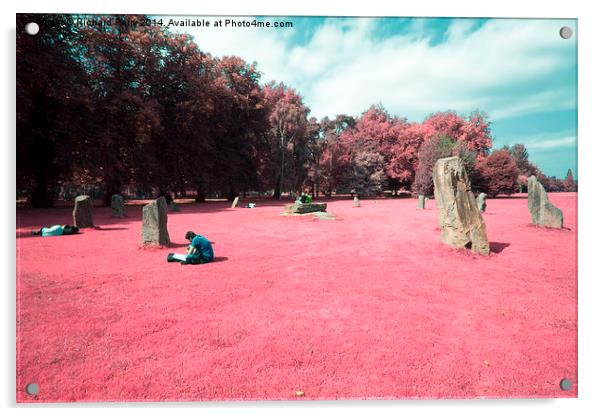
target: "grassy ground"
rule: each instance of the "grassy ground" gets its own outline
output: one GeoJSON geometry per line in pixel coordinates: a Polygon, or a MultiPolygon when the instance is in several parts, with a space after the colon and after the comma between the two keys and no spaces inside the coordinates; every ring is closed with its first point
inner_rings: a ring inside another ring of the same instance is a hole
{"type": "Polygon", "coordinates": [[[564,211],[566,230],[550,230],[531,226],[525,195],[489,200],[485,219],[493,253],[487,258],[440,244],[434,200],[420,212],[414,199],[363,200],[361,208],[353,208],[351,200],[326,201],[335,221],[323,221],[312,216],[294,217],[279,216],[284,204],[260,200],[256,209],[230,208],[227,202],[182,205],[182,211],[170,213],[168,225],[173,247],[161,249],[140,249],[141,206],[129,206],[127,219],[111,219],[109,208],[94,208],[97,229],[85,230],[80,235],[48,238],[30,237],[30,231],[44,225],[72,222],[70,208],[17,209],[17,401],[120,401],[285,399],[497,397],[576,397],[577,391],[577,251],[576,194],[551,194],[551,201],[564,211]],[[197,231],[213,241],[217,262],[196,266],[166,263],[167,252],[186,250],[185,231],[197,231]],[[23,392],[27,383],[39,383],[40,393],[34,399],[23,392]],[[558,384],[565,376],[573,381],[573,389],[561,392],[558,384]]]}

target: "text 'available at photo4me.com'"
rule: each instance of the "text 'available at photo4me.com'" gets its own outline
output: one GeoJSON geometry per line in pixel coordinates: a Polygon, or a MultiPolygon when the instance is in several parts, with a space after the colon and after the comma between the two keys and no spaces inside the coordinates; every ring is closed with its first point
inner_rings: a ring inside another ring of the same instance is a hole
{"type": "Polygon", "coordinates": [[[78,27],[82,28],[87,27],[108,27],[127,26],[131,27],[152,26],[158,26],[178,28],[188,27],[197,28],[258,28],[263,29],[294,28],[293,20],[278,20],[274,19],[266,20],[260,20],[250,17],[242,17],[238,18],[230,17],[226,18],[222,17],[211,17],[193,18],[187,17],[183,18],[179,17],[168,18],[162,17],[140,17],[134,16],[130,18],[118,17],[83,16],[74,18],[74,24],[78,27]]]}

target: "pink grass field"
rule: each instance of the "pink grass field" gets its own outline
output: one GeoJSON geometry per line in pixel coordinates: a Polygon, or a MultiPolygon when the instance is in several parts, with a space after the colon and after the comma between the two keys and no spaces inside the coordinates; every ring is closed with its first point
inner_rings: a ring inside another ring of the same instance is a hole
{"type": "Polygon", "coordinates": [[[17,209],[17,402],[367,399],[510,397],[577,397],[577,194],[550,194],[551,201],[564,211],[565,230],[542,229],[531,225],[526,195],[489,200],[485,219],[493,253],[488,258],[441,244],[434,201],[428,201],[427,210],[416,210],[416,199],[363,200],[361,208],[353,208],[350,200],[325,201],[336,220],[319,220],[313,216],[291,217],[279,216],[285,202],[259,201],[256,209],[230,208],[228,203],[187,204],[178,212],[169,212],[170,248],[140,249],[141,206],[127,206],[128,218],[112,219],[108,208],[94,208],[96,229],[85,229],[81,235],[42,238],[30,236],[30,231],[45,225],[72,222],[70,208],[17,209]],[[167,253],[185,251],[184,233],[190,229],[205,235],[213,242],[217,262],[189,267],[166,262],[167,253]],[[25,394],[26,384],[39,383],[39,396],[25,394]],[[574,385],[568,392],[558,388],[562,378],[569,378],[574,385]]]}

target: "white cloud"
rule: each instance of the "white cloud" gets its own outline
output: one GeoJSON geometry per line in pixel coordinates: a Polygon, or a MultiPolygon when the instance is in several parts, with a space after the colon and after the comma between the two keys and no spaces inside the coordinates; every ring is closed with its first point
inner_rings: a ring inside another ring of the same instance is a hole
{"type": "MultiPolygon", "coordinates": [[[[458,19],[451,25],[443,42],[432,46],[427,38],[416,33],[382,38],[376,36],[377,20],[360,17],[356,19],[329,19],[319,27],[305,45],[290,47],[294,29],[212,28],[185,28],[194,36],[201,49],[217,56],[238,55],[251,62],[256,60],[265,82],[274,79],[284,82],[300,91],[315,117],[332,116],[339,113],[359,114],[372,104],[380,102],[393,113],[418,121],[433,111],[453,109],[463,113],[478,109],[488,112],[494,120],[515,115],[572,108],[576,107],[575,85],[566,85],[563,75],[575,65],[575,39],[564,40],[557,34],[560,26],[573,23],[554,20],[491,20],[475,31],[471,20],[458,19]]],[[[421,25],[415,25],[413,30],[419,30],[421,25]]]]}
{"type": "Polygon", "coordinates": [[[529,151],[542,151],[561,148],[575,148],[577,144],[577,138],[573,135],[565,135],[561,134],[541,134],[518,137],[516,142],[524,144],[529,151]]]}

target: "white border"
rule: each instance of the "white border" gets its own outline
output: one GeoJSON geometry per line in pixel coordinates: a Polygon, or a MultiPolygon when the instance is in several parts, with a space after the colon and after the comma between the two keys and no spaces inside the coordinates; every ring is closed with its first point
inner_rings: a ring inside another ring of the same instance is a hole
{"type": "Polygon", "coordinates": [[[602,234],[600,223],[600,163],[598,155],[602,155],[600,141],[600,105],[600,46],[602,21],[592,2],[564,1],[528,2],[524,0],[510,0],[493,2],[466,0],[443,1],[425,0],[394,4],[383,0],[373,0],[352,6],[348,0],[236,0],[221,0],[208,4],[192,4],[183,0],[148,1],[101,0],[96,3],[77,1],[47,1],[37,0],[2,6],[2,64],[0,112],[3,134],[0,169],[5,200],[0,205],[3,235],[1,239],[4,270],[2,282],[1,358],[0,393],[4,414],[84,415],[105,415],[107,407],[133,414],[157,415],[166,413],[190,415],[241,413],[259,415],[304,414],[310,413],[325,414],[339,411],[349,414],[363,415],[369,413],[398,415],[402,413],[500,415],[517,412],[521,413],[554,415],[591,414],[602,409],[600,343],[601,293],[601,277],[596,263],[602,234]],[[15,353],[15,268],[15,207],[13,202],[15,185],[15,95],[15,16],[16,12],[40,12],[59,13],[90,12],[209,15],[312,15],[526,17],[578,18],[579,52],[579,210],[579,361],[579,398],[548,400],[487,400],[364,402],[262,402],[140,405],[136,404],[112,404],[34,407],[16,406],[14,389],[15,353]]]}

